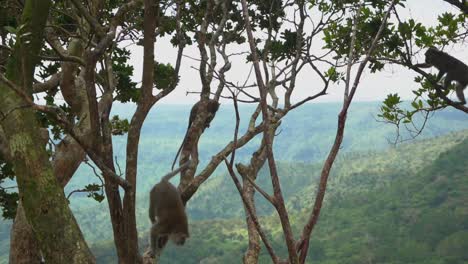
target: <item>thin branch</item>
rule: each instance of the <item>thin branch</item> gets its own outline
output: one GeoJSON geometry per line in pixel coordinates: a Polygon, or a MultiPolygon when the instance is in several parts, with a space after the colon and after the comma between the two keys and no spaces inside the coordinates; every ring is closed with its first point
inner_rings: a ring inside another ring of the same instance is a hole
{"type": "Polygon", "coordinates": [[[62,78],[62,71],[51,76],[47,81],[40,83],[40,82],[33,84],[33,93],[38,93],[48,91],[59,86],[60,83],[62,78]]]}
{"type": "Polygon", "coordinates": [[[295,249],[294,238],[292,230],[281,189],[277,170],[272,149],[272,145],[271,126],[269,118],[268,108],[266,98],[266,89],[262,77],[259,64],[259,60],[256,49],[255,40],[253,36],[249,14],[246,0],[241,0],[243,15],[250,48],[252,56],[254,67],[256,77],[261,100],[260,102],[264,126],[264,130],[263,139],[265,143],[266,151],[270,172],[274,195],[277,205],[276,209],[278,213],[283,230],[288,250],[289,259],[292,264],[298,263],[298,258],[295,249]]]}
{"type": "Polygon", "coordinates": [[[464,14],[468,14],[468,3],[467,5],[466,0],[459,1],[457,0],[443,0],[446,2],[460,9],[464,14]]]}
{"type": "Polygon", "coordinates": [[[247,176],[243,177],[243,178],[248,180],[250,184],[252,184],[257,191],[269,202],[275,207],[277,206],[274,197],[271,196],[267,193],[261,188],[256,184],[254,180],[247,176]]]}
{"type": "Polygon", "coordinates": [[[280,263],[278,258],[273,249],[258,220],[257,216],[253,213],[253,210],[242,191],[242,187],[232,167],[226,159],[224,159],[226,166],[228,169],[229,174],[234,182],[237,189],[240,195],[249,215],[253,222],[257,231],[261,238],[274,264],[280,263]]]}
{"type": "Polygon", "coordinates": [[[26,107],[30,107],[35,110],[48,114],[55,119],[62,125],[66,132],[76,140],[91,158],[96,165],[104,172],[110,175],[111,179],[115,181],[126,190],[130,189],[132,186],[126,181],[122,178],[115,174],[112,170],[107,167],[102,159],[93,151],[91,147],[84,143],[81,138],[76,135],[73,129],[73,125],[68,121],[65,114],[60,108],[43,105],[38,105],[33,102],[32,99],[13,83],[7,79],[4,75],[0,74],[0,81],[4,82],[4,83],[22,98],[26,102],[26,107]]]}
{"type": "MultiPolygon", "coordinates": [[[[300,258],[301,264],[305,263],[309,247],[310,236],[318,220],[325,195],[329,175],[337,155],[340,149],[343,139],[347,116],[347,112],[357,88],[361,77],[365,67],[376,47],[381,34],[386,24],[391,11],[397,0],[393,0],[390,4],[388,9],[383,19],[379,29],[370,46],[364,59],[360,64],[353,83],[351,90],[345,88],[343,105],[338,117],[338,125],[335,140],[325,161],[321,173],[320,181],[313,208],[306,225],[304,226],[301,238],[297,244],[297,251],[300,252],[300,258]]],[[[362,5],[358,10],[354,18],[354,25],[357,24],[357,20],[361,10],[362,5]]],[[[348,65],[353,63],[353,52],[350,52],[351,57],[348,57],[348,65]]],[[[351,37],[355,38],[356,32],[356,27],[353,27],[353,36],[351,37]]],[[[354,49],[354,47],[350,45],[350,49],[354,49]]],[[[346,81],[347,85],[349,86],[349,81],[346,81]]],[[[347,77],[350,78],[349,74],[347,77]]]]}
{"type": "Polygon", "coordinates": [[[39,58],[43,60],[50,61],[60,62],[64,61],[77,63],[81,65],[82,66],[84,66],[84,62],[79,57],[71,56],[67,56],[62,54],[56,53],[60,56],[58,57],[48,56],[44,55],[40,55],[39,58]]]}
{"type": "Polygon", "coordinates": [[[95,17],[91,15],[85,7],[81,4],[80,0],[71,0],[71,1],[73,4],[78,10],[86,20],[89,24],[96,32],[98,35],[103,36],[104,34],[104,29],[101,25],[96,19],[95,17]]]}
{"type": "Polygon", "coordinates": [[[446,104],[451,106],[466,113],[468,113],[468,106],[466,106],[458,102],[455,102],[447,97],[444,93],[444,87],[437,83],[437,80],[435,80],[427,73],[422,70],[418,67],[414,65],[405,64],[397,60],[388,58],[372,58],[374,59],[383,60],[391,62],[395,64],[397,64],[402,65],[411,69],[418,73],[427,79],[432,85],[432,86],[436,92],[437,96],[443,100],[446,104]]]}

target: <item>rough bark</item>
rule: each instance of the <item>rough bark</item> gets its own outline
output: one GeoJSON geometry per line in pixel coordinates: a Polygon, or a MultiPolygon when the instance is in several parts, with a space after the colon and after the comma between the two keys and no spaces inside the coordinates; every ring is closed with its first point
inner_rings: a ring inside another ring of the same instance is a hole
{"type": "MultiPolygon", "coordinates": [[[[258,263],[258,260],[261,247],[260,242],[260,238],[255,226],[244,205],[244,209],[246,216],[246,221],[248,233],[248,247],[243,257],[243,263],[248,264],[253,264],[258,263]]],[[[245,195],[247,203],[251,206],[253,212],[252,213],[256,214],[256,209],[254,199],[255,191],[253,186],[248,180],[244,180],[243,187],[243,191],[245,195]]],[[[242,173],[239,174],[243,175],[242,173]]]]}
{"type": "Polygon", "coordinates": [[[183,146],[181,153],[179,162],[179,166],[181,166],[190,160],[192,161],[189,167],[181,172],[181,180],[179,186],[179,190],[185,190],[189,184],[193,181],[195,172],[199,162],[198,155],[198,143],[200,138],[204,131],[205,127],[205,121],[208,115],[207,100],[201,100],[199,107],[198,115],[192,123],[188,129],[186,139],[183,146]]]}
{"type": "Polygon", "coordinates": [[[22,264],[39,263],[41,257],[39,249],[39,244],[35,238],[31,227],[27,221],[21,202],[19,202],[14,222],[12,228],[11,227],[10,241],[9,264],[22,264]]]}
{"type": "MultiPolygon", "coordinates": [[[[21,201],[24,207],[26,217],[31,224],[47,261],[51,263],[93,263],[94,260],[85,242],[77,224],[70,210],[61,185],[57,182],[45,148],[35,143],[40,141],[40,137],[37,132],[40,129],[33,110],[24,108],[11,112],[2,123],[12,155],[12,162],[15,168],[21,201]]],[[[13,92],[6,87],[0,85],[0,99],[5,102],[2,110],[19,106],[22,102],[13,92]]]]}
{"type": "MultiPolygon", "coordinates": [[[[239,173],[243,179],[243,192],[246,198],[246,202],[249,204],[252,209],[254,214],[256,214],[256,211],[254,199],[255,191],[254,187],[247,177],[253,180],[257,179],[258,172],[265,163],[266,157],[265,149],[262,144],[258,151],[255,152],[252,157],[248,166],[237,164],[236,166],[239,173]]],[[[246,215],[246,220],[248,232],[249,242],[248,247],[244,255],[243,259],[243,263],[247,264],[251,264],[258,263],[258,260],[261,247],[260,242],[260,238],[253,221],[249,215],[244,204],[244,208],[246,215]]]]}
{"type": "MultiPolygon", "coordinates": [[[[84,139],[88,139],[90,129],[90,125],[86,118],[87,113],[86,109],[87,101],[84,93],[85,89],[80,85],[81,81],[77,80],[76,73],[78,68],[76,63],[64,62],[62,65],[63,72],[57,76],[61,78],[55,82],[60,83],[61,92],[64,96],[64,98],[71,107],[73,112],[82,120],[76,127],[77,134],[84,139]]],[[[40,255],[39,244],[34,236],[30,225],[25,219],[25,212],[17,212],[11,232],[12,234],[21,233],[22,235],[11,236],[10,257],[10,263],[33,263],[39,260],[35,257],[40,255]],[[25,244],[29,245],[28,249],[30,254],[21,254],[21,249],[17,249],[16,246],[25,244]]],[[[60,185],[65,187],[85,157],[85,152],[77,142],[72,137],[68,135],[57,145],[52,160],[53,171],[60,185]]],[[[81,56],[83,49],[80,39],[73,39],[68,48],[68,53],[73,56],[81,56]]],[[[18,206],[18,210],[23,210],[23,206],[18,206]]]]}
{"type": "MultiPolygon", "coordinates": [[[[139,142],[142,126],[148,113],[158,99],[152,95],[154,76],[154,44],[156,40],[156,17],[159,10],[159,1],[144,0],[144,20],[143,31],[144,37],[143,44],[144,48],[143,69],[141,95],[137,104],[137,108],[131,120],[128,135],[126,153],[127,160],[125,173],[126,179],[132,186],[136,186],[137,182],[137,169],[139,142]]],[[[138,233],[136,227],[136,216],[135,211],[136,193],[135,187],[130,190],[126,191],[123,200],[123,223],[125,230],[124,236],[125,240],[118,246],[125,248],[127,255],[121,260],[125,263],[142,263],[142,257],[139,253],[138,240],[138,233]]]]}
{"type": "MultiPolygon", "coordinates": [[[[34,234],[40,244],[46,260],[50,263],[94,263],[94,259],[85,242],[77,224],[69,208],[61,186],[56,179],[45,148],[36,142],[42,141],[39,134],[40,128],[32,109],[24,107],[25,100],[3,82],[0,86],[0,99],[3,103],[0,107],[0,111],[7,114],[1,123],[11,153],[12,163],[15,168],[21,201],[27,221],[33,226],[34,234]]],[[[34,69],[38,59],[37,55],[41,49],[45,24],[49,11],[50,1],[31,0],[26,2],[22,18],[23,28],[21,33],[27,37],[18,40],[12,56],[9,60],[6,73],[7,78],[27,94],[31,94],[34,69]]]]}
{"type": "Polygon", "coordinates": [[[276,204],[275,208],[279,216],[284,235],[285,241],[287,246],[290,264],[298,264],[299,260],[296,253],[294,237],[288,214],[286,208],[277,170],[273,152],[272,150],[273,144],[272,130],[268,128],[271,126],[267,103],[267,90],[261,74],[259,63],[259,59],[253,34],[246,0],[241,0],[243,17],[245,22],[245,26],[248,38],[248,41],[253,61],[254,70],[260,95],[260,102],[262,114],[262,118],[265,125],[263,139],[265,144],[267,159],[270,171],[271,180],[276,204]]]}

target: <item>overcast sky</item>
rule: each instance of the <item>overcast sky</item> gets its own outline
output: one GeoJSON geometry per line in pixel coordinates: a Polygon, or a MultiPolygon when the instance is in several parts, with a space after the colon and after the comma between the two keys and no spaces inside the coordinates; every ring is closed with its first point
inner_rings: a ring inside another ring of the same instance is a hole
{"type": "MultiPolygon", "coordinates": [[[[403,69],[395,66],[387,66],[383,72],[376,74],[370,74],[367,69],[361,79],[360,85],[355,97],[355,101],[368,101],[383,100],[387,94],[398,92],[403,99],[411,99],[412,95],[411,90],[418,88],[417,84],[413,82],[415,74],[407,69],[403,69]]],[[[191,104],[199,99],[198,94],[185,94],[189,91],[199,92],[201,89],[200,79],[197,71],[191,67],[198,67],[198,63],[184,56],[180,73],[180,81],[178,87],[160,103],[173,104],[191,104]]],[[[409,0],[402,15],[409,16],[425,24],[434,24],[438,15],[447,10],[454,10],[452,6],[441,0],[409,0]]],[[[313,94],[321,89],[322,85],[314,73],[310,75],[309,71],[301,73],[298,79],[292,100],[296,101],[313,94]]],[[[155,46],[156,61],[174,64],[176,54],[177,50],[166,40],[159,40],[155,46]]],[[[247,67],[243,59],[232,59],[232,68],[228,75],[228,79],[234,82],[243,83],[250,67],[247,67]]],[[[142,47],[138,46],[131,46],[130,49],[132,53],[131,62],[135,69],[133,80],[138,82],[141,80],[142,70],[142,47]]],[[[328,94],[316,102],[342,101],[343,82],[339,85],[330,87],[328,94]]],[[[450,47],[446,50],[454,56],[468,64],[468,50],[466,46],[459,46],[454,48],[450,47]]],[[[195,58],[199,58],[198,48],[194,47],[185,48],[184,54],[188,55],[195,58]]],[[[321,44],[315,39],[316,46],[312,46],[320,50],[321,44]]],[[[242,50],[231,49],[229,52],[238,52],[242,50]]],[[[248,45],[242,45],[243,50],[244,52],[248,45]]],[[[212,84],[212,90],[214,90],[216,84],[212,84]]],[[[251,80],[254,81],[254,75],[252,74],[251,80]]],[[[217,65],[222,65],[220,61],[217,65]]]]}

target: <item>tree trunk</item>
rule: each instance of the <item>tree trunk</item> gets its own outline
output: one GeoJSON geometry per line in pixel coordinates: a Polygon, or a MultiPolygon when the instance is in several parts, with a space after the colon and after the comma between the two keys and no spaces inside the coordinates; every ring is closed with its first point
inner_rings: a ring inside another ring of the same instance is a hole
{"type": "Polygon", "coordinates": [[[55,177],[44,146],[36,143],[41,141],[39,133],[40,129],[33,110],[24,106],[28,104],[22,93],[30,97],[35,66],[42,46],[43,36],[46,21],[48,16],[50,1],[44,0],[26,0],[22,20],[22,27],[14,49],[12,57],[8,61],[6,76],[15,86],[0,84],[0,101],[3,102],[0,109],[4,116],[1,124],[5,134],[11,154],[12,162],[15,169],[21,202],[27,221],[31,224],[46,259],[48,263],[95,263],[94,258],[86,244],[70,209],[62,188],[55,177]]]}
{"type": "MultiPolygon", "coordinates": [[[[39,244],[34,236],[32,229],[26,219],[23,206],[19,202],[17,209],[17,213],[15,217],[14,222],[11,228],[10,247],[10,264],[33,263],[39,263],[41,257],[39,244]]],[[[79,144],[67,135],[57,147],[53,161],[54,174],[62,187],[65,187],[81,163],[85,156],[85,153],[79,144]]]]}
{"type": "MultiPolygon", "coordinates": [[[[262,144],[257,151],[253,154],[249,165],[246,166],[241,164],[236,165],[238,171],[241,175],[243,179],[243,192],[245,196],[248,203],[252,209],[254,214],[256,215],[255,203],[254,199],[255,191],[254,187],[247,178],[247,177],[253,180],[256,180],[259,171],[264,164],[266,160],[266,149],[264,145],[264,141],[262,141],[262,144]]],[[[244,209],[246,214],[246,222],[248,231],[249,243],[248,247],[244,255],[243,260],[243,264],[254,264],[258,263],[259,254],[261,249],[260,242],[260,237],[253,221],[244,205],[244,209]]]]}
{"type": "MultiPolygon", "coordinates": [[[[51,263],[93,263],[94,259],[85,242],[77,224],[70,210],[62,188],[55,177],[46,151],[44,147],[35,143],[40,140],[38,133],[39,127],[34,112],[30,109],[19,109],[10,113],[4,120],[2,125],[9,143],[18,184],[20,197],[26,217],[32,226],[47,261],[51,263]]],[[[2,106],[7,109],[20,106],[22,102],[9,88],[0,85],[0,100],[7,103],[2,106]]]]}
{"type": "MultiPolygon", "coordinates": [[[[246,221],[247,225],[249,242],[248,247],[244,255],[243,260],[243,264],[254,264],[258,263],[259,253],[261,248],[260,243],[260,238],[255,226],[246,209],[245,208],[246,214],[246,221]]],[[[254,199],[255,190],[251,183],[247,180],[244,180],[243,191],[246,197],[248,202],[253,210],[253,213],[256,214],[254,199]]]]}
{"type": "Polygon", "coordinates": [[[10,240],[10,247],[9,264],[33,264],[40,263],[41,257],[38,243],[34,236],[33,232],[31,227],[27,221],[21,202],[18,204],[16,216],[11,229],[10,240]]]}

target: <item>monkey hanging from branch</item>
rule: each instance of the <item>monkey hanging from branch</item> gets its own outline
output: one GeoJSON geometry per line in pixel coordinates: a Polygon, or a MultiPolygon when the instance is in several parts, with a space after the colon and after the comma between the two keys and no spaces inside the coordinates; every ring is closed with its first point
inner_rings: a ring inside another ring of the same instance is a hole
{"type": "Polygon", "coordinates": [[[164,176],[158,184],[154,185],[150,192],[149,211],[149,217],[152,224],[150,235],[150,254],[153,258],[160,255],[162,249],[168,240],[172,241],[177,245],[183,245],[189,236],[188,220],[183,202],[179,192],[176,187],[168,181],[191,163],[188,161],[180,167],[164,176]]]}
{"type": "Polygon", "coordinates": [[[437,82],[446,74],[443,87],[446,91],[454,80],[456,83],[455,90],[458,98],[461,104],[465,104],[466,102],[464,94],[464,90],[468,84],[468,67],[466,64],[459,60],[446,53],[441,51],[434,47],[430,47],[425,54],[425,63],[413,65],[416,67],[423,68],[428,68],[433,66],[439,70],[436,80],[437,82]]]}
{"type": "Polygon", "coordinates": [[[206,99],[208,100],[203,100],[198,102],[194,104],[191,110],[187,129],[183,140],[179,148],[172,164],[171,169],[173,169],[181,151],[184,147],[187,142],[188,137],[190,129],[197,117],[203,115],[204,120],[203,121],[202,134],[205,129],[209,127],[211,122],[214,118],[219,108],[220,104],[215,100],[211,99],[206,99]]]}

